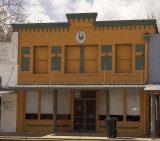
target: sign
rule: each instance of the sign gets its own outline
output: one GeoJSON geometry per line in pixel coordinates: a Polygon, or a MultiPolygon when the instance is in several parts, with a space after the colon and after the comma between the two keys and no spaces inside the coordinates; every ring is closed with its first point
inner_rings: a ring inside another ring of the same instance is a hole
{"type": "Polygon", "coordinates": [[[81,98],[81,92],[79,91],[75,91],[75,98],[81,98]]]}
{"type": "Polygon", "coordinates": [[[83,31],[78,31],[76,35],[76,41],[79,43],[83,43],[85,41],[86,37],[86,33],[83,31]]]}

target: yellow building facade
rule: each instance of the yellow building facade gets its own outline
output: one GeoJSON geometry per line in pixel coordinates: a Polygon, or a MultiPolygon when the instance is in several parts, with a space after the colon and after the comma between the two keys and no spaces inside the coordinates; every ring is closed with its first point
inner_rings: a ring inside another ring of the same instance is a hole
{"type": "Polygon", "coordinates": [[[111,117],[117,117],[117,129],[118,133],[145,134],[149,133],[149,95],[144,93],[144,86],[148,81],[148,61],[149,35],[156,33],[157,29],[155,20],[138,20],[116,21],[96,21],[97,13],[78,13],[76,14],[66,14],[68,22],[60,23],[45,23],[15,24],[12,25],[14,32],[18,32],[19,36],[18,43],[18,84],[12,88],[17,91],[17,131],[56,131],[60,132],[69,131],[82,131],[105,132],[105,126],[106,118],[111,117]]]}

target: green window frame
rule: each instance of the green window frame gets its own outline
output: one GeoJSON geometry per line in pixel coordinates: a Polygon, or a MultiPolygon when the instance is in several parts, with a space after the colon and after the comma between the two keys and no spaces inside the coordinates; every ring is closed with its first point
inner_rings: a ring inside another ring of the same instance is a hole
{"type": "Polygon", "coordinates": [[[61,54],[61,47],[59,46],[52,46],[52,54],[61,54]]]}
{"type": "Polygon", "coordinates": [[[112,70],[112,56],[108,56],[106,53],[106,56],[101,56],[101,70],[112,70]]]}
{"type": "Polygon", "coordinates": [[[30,54],[30,47],[22,47],[21,50],[21,54],[24,54],[22,55],[26,54],[30,54]]]}
{"type": "Polygon", "coordinates": [[[136,58],[136,70],[144,70],[145,66],[145,57],[144,53],[141,55],[137,55],[136,58]]]}
{"type": "Polygon", "coordinates": [[[30,69],[30,57],[23,57],[22,55],[21,62],[21,71],[29,71],[30,69]]]}
{"type": "Polygon", "coordinates": [[[61,71],[61,57],[52,57],[51,60],[51,70],[54,71],[61,71]]]}

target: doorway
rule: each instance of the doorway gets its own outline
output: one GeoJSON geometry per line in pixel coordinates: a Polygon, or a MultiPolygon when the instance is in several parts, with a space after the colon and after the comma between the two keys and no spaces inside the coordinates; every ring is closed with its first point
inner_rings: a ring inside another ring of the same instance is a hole
{"type": "Polygon", "coordinates": [[[97,91],[78,91],[78,95],[76,91],[75,90],[74,107],[74,131],[95,131],[96,129],[96,95],[97,91]]]}

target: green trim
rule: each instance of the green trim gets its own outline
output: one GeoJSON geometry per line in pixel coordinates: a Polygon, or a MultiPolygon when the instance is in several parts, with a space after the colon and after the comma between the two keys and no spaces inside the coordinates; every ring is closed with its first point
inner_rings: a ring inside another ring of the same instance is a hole
{"type": "Polygon", "coordinates": [[[57,125],[57,127],[70,127],[70,125],[57,125]]]}
{"type": "Polygon", "coordinates": [[[112,45],[102,45],[101,48],[101,53],[112,53],[112,45]]]}
{"type": "Polygon", "coordinates": [[[21,60],[21,71],[29,71],[30,69],[30,57],[23,57],[22,55],[21,60]]]}
{"type": "Polygon", "coordinates": [[[52,125],[26,125],[26,127],[52,127],[52,125]]]}
{"type": "Polygon", "coordinates": [[[145,52],[145,44],[137,44],[136,47],[136,52],[145,52]]]}
{"type": "Polygon", "coordinates": [[[117,129],[139,129],[139,127],[117,127],[117,129]]]}
{"type": "Polygon", "coordinates": [[[109,119],[109,90],[106,90],[106,121],[107,119],[108,117],[109,119]]]}
{"type": "Polygon", "coordinates": [[[22,47],[21,50],[21,54],[24,54],[22,55],[26,54],[30,54],[30,47],[22,47]]]}
{"type": "Polygon", "coordinates": [[[54,129],[53,127],[54,132],[56,132],[57,123],[56,125],[57,119],[57,90],[54,90],[54,110],[53,119],[54,117],[53,122],[54,122],[53,125],[54,129]]]}
{"type": "Polygon", "coordinates": [[[145,42],[148,42],[149,40],[150,34],[144,34],[145,42]]]}
{"type": "Polygon", "coordinates": [[[130,26],[136,25],[134,26],[147,25],[152,25],[156,26],[156,19],[147,19],[145,20],[126,20],[112,21],[97,21],[93,23],[95,27],[104,27],[113,26],[111,27],[116,26],[127,26],[125,27],[130,26]]]}
{"type": "Polygon", "coordinates": [[[80,49],[80,73],[83,73],[84,71],[84,46],[81,46],[80,49]]]}
{"type": "Polygon", "coordinates": [[[54,29],[59,28],[69,28],[69,23],[67,22],[61,22],[59,23],[31,23],[17,24],[12,24],[12,27],[15,31],[15,29],[19,30],[20,29],[35,29],[33,30],[38,29],[50,28],[50,31],[53,27],[54,29]]]}
{"type": "Polygon", "coordinates": [[[136,58],[136,70],[144,70],[145,66],[145,57],[144,52],[141,56],[137,55],[136,58]]]}
{"type": "Polygon", "coordinates": [[[78,21],[81,19],[83,19],[83,23],[85,19],[88,19],[88,22],[92,17],[94,20],[95,21],[98,14],[96,13],[73,13],[71,14],[66,14],[66,16],[69,22],[70,18],[71,20],[72,18],[74,23],[75,19],[78,19],[78,21]]]}
{"type": "Polygon", "coordinates": [[[52,46],[52,54],[61,54],[61,46],[52,46]]]}
{"type": "Polygon", "coordinates": [[[112,70],[112,56],[108,56],[108,54],[105,55],[107,56],[101,56],[101,70],[112,70]]]}
{"type": "Polygon", "coordinates": [[[51,71],[61,71],[61,57],[52,57],[51,60],[51,71]]]}

